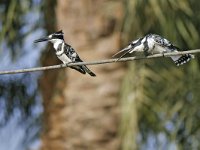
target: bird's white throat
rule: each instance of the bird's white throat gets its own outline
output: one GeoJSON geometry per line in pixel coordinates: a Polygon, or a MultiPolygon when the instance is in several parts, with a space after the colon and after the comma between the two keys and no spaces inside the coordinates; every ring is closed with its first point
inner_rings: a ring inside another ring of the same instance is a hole
{"type": "Polygon", "coordinates": [[[57,50],[60,44],[62,44],[64,41],[60,39],[53,39],[49,41],[53,44],[54,49],[57,50]]]}

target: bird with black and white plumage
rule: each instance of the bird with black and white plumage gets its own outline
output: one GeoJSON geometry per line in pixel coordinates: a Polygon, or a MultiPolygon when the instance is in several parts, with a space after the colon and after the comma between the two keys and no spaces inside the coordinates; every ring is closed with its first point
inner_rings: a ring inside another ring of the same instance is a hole
{"type": "MultiPolygon", "coordinates": [[[[130,54],[136,52],[143,52],[145,56],[147,56],[155,54],[162,54],[170,52],[177,52],[181,49],[175,46],[168,40],[164,38],[159,35],[155,34],[147,34],[147,35],[143,37],[131,42],[128,46],[121,50],[117,53],[113,55],[113,57],[118,56],[116,55],[122,54],[118,59],[118,60],[120,59],[127,54],[130,53],[130,54]]],[[[171,58],[177,66],[185,64],[193,58],[194,58],[194,55],[190,54],[184,54],[182,55],[170,56],[171,58]]]]}
{"type": "MultiPolygon", "coordinates": [[[[56,32],[51,34],[46,37],[38,39],[34,41],[36,43],[46,41],[48,41],[52,43],[54,48],[56,52],[56,56],[65,64],[73,63],[78,62],[83,62],[80,58],[76,52],[70,45],[65,42],[64,38],[64,34],[61,29],[60,31],[56,32]]],[[[91,76],[96,76],[86,65],[83,65],[79,66],[71,66],[69,67],[78,71],[83,74],[89,73],[88,74],[91,76]]]]}

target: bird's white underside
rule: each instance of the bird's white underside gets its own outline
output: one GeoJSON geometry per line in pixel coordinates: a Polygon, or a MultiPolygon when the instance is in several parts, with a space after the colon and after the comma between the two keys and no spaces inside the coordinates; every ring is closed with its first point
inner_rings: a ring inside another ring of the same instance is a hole
{"type": "Polygon", "coordinates": [[[70,63],[68,62],[72,62],[73,61],[66,56],[68,55],[63,54],[59,56],[56,56],[65,64],[70,63]]]}
{"type": "Polygon", "coordinates": [[[72,60],[68,57],[67,56],[64,52],[64,48],[65,44],[63,40],[59,39],[52,39],[50,42],[52,43],[55,50],[57,50],[60,44],[62,44],[61,50],[60,51],[56,51],[56,54],[59,59],[65,64],[70,63],[68,62],[72,62],[72,60]]]}

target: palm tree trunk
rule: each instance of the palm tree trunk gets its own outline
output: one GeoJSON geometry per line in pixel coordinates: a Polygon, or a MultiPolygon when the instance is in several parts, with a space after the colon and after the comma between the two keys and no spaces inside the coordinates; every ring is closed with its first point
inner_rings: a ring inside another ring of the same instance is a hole
{"type": "MultiPolygon", "coordinates": [[[[44,99],[44,131],[42,137],[42,150],[59,150],[74,149],[78,150],[87,149],[93,149],[97,150],[104,149],[114,150],[119,149],[119,139],[117,135],[119,120],[119,107],[117,99],[120,85],[120,81],[124,73],[123,69],[117,64],[109,64],[111,65],[93,66],[88,67],[98,75],[95,78],[88,75],[83,75],[76,71],[68,68],[63,70],[51,71],[46,72],[41,80],[42,86],[42,91],[44,99]]],[[[120,29],[118,25],[122,17],[122,0],[111,2],[107,0],[97,1],[84,0],[80,1],[65,0],[67,1],[58,0],[56,8],[57,30],[62,29],[65,34],[65,41],[76,49],[82,59],[86,61],[110,58],[112,54],[118,50],[120,45],[120,29]]],[[[45,61],[51,61],[50,55],[45,61]]]]}

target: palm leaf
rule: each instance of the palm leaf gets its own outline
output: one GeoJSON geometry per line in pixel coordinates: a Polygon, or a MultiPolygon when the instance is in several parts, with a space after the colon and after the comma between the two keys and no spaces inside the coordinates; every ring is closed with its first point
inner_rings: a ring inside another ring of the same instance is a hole
{"type": "MultiPolygon", "coordinates": [[[[169,58],[160,58],[162,59],[150,60],[145,60],[142,62],[131,62],[127,71],[127,74],[124,78],[121,94],[122,117],[120,134],[122,139],[122,149],[128,150],[141,148],[134,145],[147,146],[148,137],[152,137],[156,138],[161,132],[166,138],[166,142],[171,143],[178,143],[174,146],[181,148],[187,148],[191,149],[200,147],[195,141],[198,141],[200,131],[198,125],[200,124],[199,117],[199,87],[200,82],[198,62],[194,60],[192,62],[177,68],[169,58]],[[136,140],[141,136],[140,140],[136,140]]],[[[181,1],[175,0],[167,0],[163,1],[157,0],[147,0],[143,1],[137,0],[133,2],[132,0],[126,0],[125,7],[126,13],[122,30],[122,40],[125,46],[129,42],[149,32],[153,32],[164,36],[183,49],[187,49],[199,46],[199,38],[200,28],[198,27],[199,23],[190,19],[195,17],[196,10],[194,8],[198,9],[195,5],[200,2],[189,2],[186,0],[181,1]]],[[[159,144],[155,147],[158,148],[159,144]]]]}

